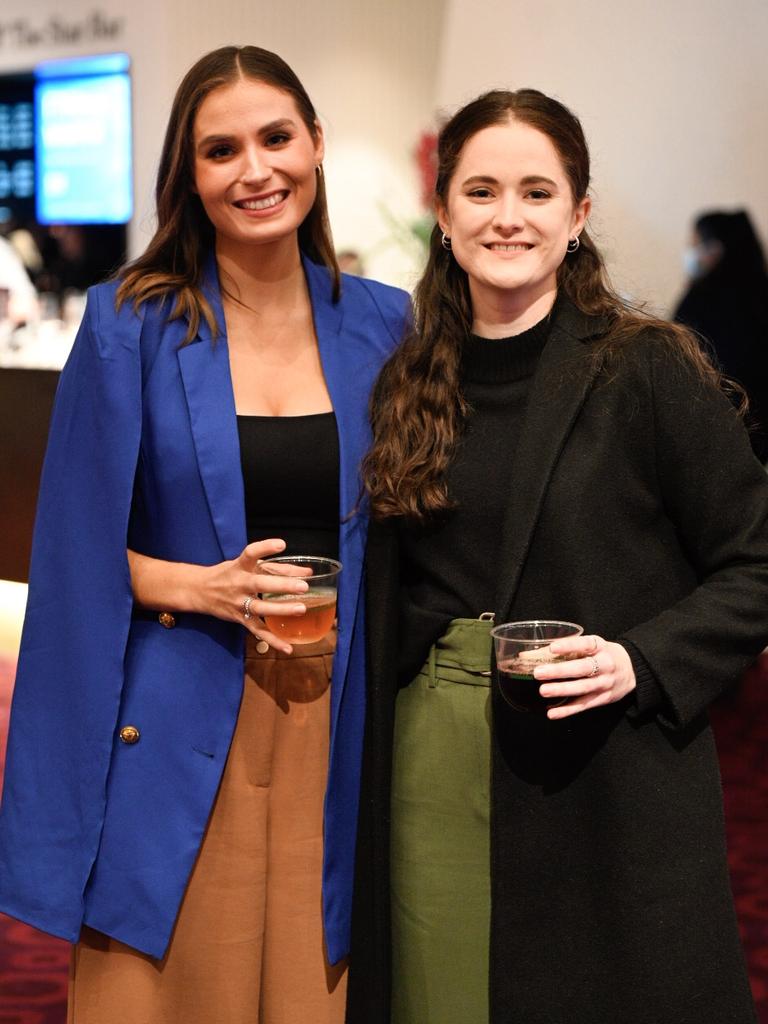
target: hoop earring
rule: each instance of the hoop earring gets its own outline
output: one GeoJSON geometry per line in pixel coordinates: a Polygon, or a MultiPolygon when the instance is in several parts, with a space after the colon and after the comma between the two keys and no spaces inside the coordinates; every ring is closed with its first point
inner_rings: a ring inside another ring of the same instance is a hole
{"type": "Polygon", "coordinates": [[[578,236],[574,238],[569,240],[567,244],[567,253],[571,254],[576,252],[580,245],[580,240],[578,236]]]}
{"type": "Polygon", "coordinates": [[[451,239],[442,231],[441,246],[447,251],[452,251],[451,239]]]}

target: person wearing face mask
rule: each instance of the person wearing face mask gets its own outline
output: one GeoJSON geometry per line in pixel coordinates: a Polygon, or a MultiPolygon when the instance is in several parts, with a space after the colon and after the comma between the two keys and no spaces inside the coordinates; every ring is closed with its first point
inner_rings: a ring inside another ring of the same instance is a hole
{"type": "Polygon", "coordinates": [[[373,446],[363,466],[372,519],[368,552],[369,690],[349,992],[348,1024],[754,1024],[754,1012],[729,885],[717,758],[705,709],[763,648],[768,638],[768,481],[718,375],[686,328],[629,310],[608,283],[600,253],[589,234],[589,154],[579,121],[564,105],[534,89],[487,92],[455,113],[439,134],[435,226],[426,269],[414,295],[414,325],[379,376],[372,398],[373,446]],[[490,633],[492,617],[498,623],[552,619],[583,626],[583,635],[550,644],[526,685],[537,711],[503,699],[490,633]]]}
{"type": "Polygon", "coordinates": [[[365,690],[362,565],[367,523],[360,496],[359,464],[369,442],[367,398],[376,371],[401,335],[409,299],[398,289],[339,274],[331,238],[322,173],[323,135],[311,101],[294,72],[273,52],[228,46],[203,56],[186,74],[173,101],[157,181],[158,228],[146,252],[109,283],[90,289],[83,323],[59,385],[41,486],[0,821],[0,910],[74,943],[69,1003],[69,1024],[225,1024],[339,1024],[343,1021],[365,690]],[[307,582],[298,575],[269,575],[262,561],[282,551],[341,560],[336,630],[294,647],[264,621],[271,612],[289,626],[307,614],[307,582]]]}
{"type": "Polygon", "coordinates": [[[675,320],[693,329],[711,350],[726,376],[738,382],[745,389],[749,402],[750,435],[754,452],[762,462],[768,461],[768,269],[763,249],[748,213],[740,210],[731,212],[712,211],[701,214],[695,220],[691,245],[684,251],[684,265],[689,278],[688,285],[673,314],[675,320]]]}

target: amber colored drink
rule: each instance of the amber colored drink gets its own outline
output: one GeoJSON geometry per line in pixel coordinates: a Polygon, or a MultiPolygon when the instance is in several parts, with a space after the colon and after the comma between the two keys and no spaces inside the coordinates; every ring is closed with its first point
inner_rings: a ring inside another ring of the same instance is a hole
{"type": "Polygon", "coordinates": [[[305,614],[300,616],[280,616],[264,615],[264,621],[272,633],[291,644],[306,644],[313,643],[323,638],[331,629],[336,613],[336,588],[316,588],[307,594],[269,594],[268,601],[288,601],[293,604],[299,602],[305,605],[307,610],[305,614]]]}
{"type": "MultiPolygon", "coordinates": [[[[506,700],[516,711],[546,713],[547,709],[565,703],[566,698],[544,698],[539,691],[542,681],[535,678],[532,671],[534,666],[529,658],[514,657],[497,664],[500,691],[506,700]]],[[[568,660],[564,658],[548,658],[547,661],[568,660]]],[[[542,658],[537,664],[544,663],[542,658]]]]}

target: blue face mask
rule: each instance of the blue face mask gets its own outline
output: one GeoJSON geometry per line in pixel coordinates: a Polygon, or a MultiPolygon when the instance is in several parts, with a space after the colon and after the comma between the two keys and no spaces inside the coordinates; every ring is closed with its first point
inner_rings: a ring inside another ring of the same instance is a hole
{"type": "Polygon", "coordinates": [[[696,279],[704,275],[705,269],[702,263],[700,250],[698,246],[689,246],[683,251],[682,260],[686,275],[690,278],[696,279]]]}

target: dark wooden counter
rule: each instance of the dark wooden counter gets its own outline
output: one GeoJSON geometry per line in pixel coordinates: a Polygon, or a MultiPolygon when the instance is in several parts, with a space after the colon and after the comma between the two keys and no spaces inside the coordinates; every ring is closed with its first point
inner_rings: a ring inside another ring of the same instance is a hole
{"type": "Polygon", "coordinates": [[[58,371],[0,368],[0,579],[26,582],[27,578],[33,525],[39,480],[45,449],[52,406],[59,375],[58,371]]]}

